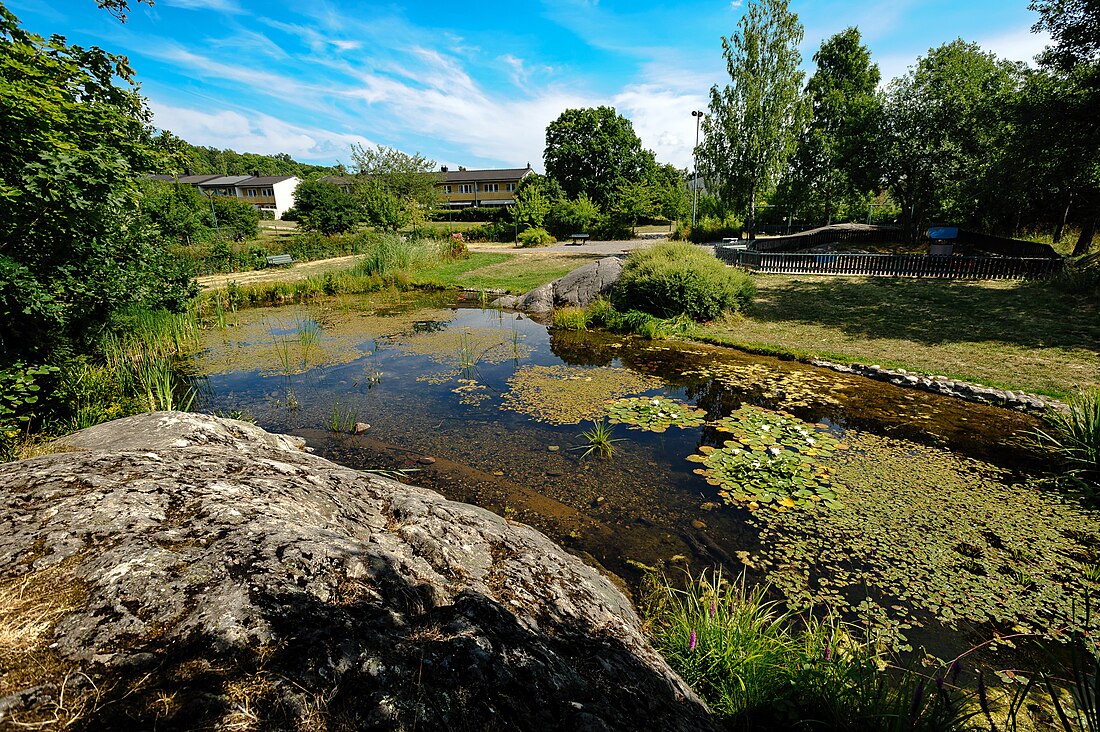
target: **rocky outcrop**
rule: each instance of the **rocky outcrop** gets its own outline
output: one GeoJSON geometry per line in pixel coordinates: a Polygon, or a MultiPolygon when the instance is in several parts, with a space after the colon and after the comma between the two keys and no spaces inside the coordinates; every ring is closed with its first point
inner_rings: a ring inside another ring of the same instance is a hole
{"type": "Polygon", "coordinates": [[[301,450],[301,443],[240,422],[182,413],[153,413],[90,428],[64,440],[72,451],[0,466],[0,621],[28,630],[15,645],[0,644],[0,726],[56,720],[79,729],[620,729],[705,730],[715,728],[702,704],[646,643],[631,604],[609,581],[532,529],[426,490],[342,467],[301,450]]]}
{"type": "Polygon", "coordinates": [[[621,275],[623,267],[623,260],[617,257],[606,257],[578,268],[563,277],[535,289],[522,296],[506,296],[494,301],[494,306],[538,313],[551,311],[555,308],[568,306],[585,307],[601,296],[609,296],[621,275]]]}

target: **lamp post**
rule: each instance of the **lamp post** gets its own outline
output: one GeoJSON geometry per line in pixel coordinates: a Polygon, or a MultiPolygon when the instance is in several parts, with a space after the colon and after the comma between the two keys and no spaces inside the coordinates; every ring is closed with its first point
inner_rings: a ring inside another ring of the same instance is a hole
{"type": "Polygon", "coordinates": [[[699,137],[700,123],[704,113],[694,109],[691,113],[696,120],[696,133],[695,148],[693,148],[693,164],[694,168],[693,175],[693,192],[692,215],[692,228],[694,229],[696,222],[697,199],[698,177],[697,150],[699,143],[699,137]]]}

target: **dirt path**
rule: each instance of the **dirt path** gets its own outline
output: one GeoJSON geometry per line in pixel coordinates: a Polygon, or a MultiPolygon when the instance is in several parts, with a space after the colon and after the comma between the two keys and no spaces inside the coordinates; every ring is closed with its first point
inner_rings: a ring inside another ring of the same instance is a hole
{"type": "MultiPolygon", "coordinates": [[[[302,280],[331,271],[351,268],[362,255],[352,255],[297,263],[287,267],[277,267],[260,270],[231,273],[223,273],[196,277],[201,290],[224,288],[232,281],[240,285],[271,281],[286,282],[302,280]]],[[[505,253],[534,258],[547,258],[618,254],[653,245],[654,240],[628,240],[591,242],[578,246],[559,243],[548,247],[517,249],[511,244],[476,244],[469,247],[472,252],[490,252],[505,253]]]]}

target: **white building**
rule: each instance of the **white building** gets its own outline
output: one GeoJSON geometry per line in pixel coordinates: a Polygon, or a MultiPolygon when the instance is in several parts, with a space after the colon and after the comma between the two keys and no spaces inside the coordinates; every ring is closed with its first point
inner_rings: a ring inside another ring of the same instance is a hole
{"type": "Polygon", "coordinates": [[[155,179],[192,185],[208,196],[232,196],[243,200],[261,211],[271,211],[277,219],[282,217],[283,213],[294,205],[296,189],[300,181],[295,176],[226,176],[205,174],[180,176],[162,175],[149,176],[155,179]]]}

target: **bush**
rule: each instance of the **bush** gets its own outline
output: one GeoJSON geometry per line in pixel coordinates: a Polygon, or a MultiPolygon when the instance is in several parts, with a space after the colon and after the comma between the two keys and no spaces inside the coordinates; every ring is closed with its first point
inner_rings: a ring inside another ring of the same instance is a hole
{"type": "Polygon", "coordinates": [[[483,241],[504,242],[513,241],[515,234],[515,229],[514,225],[507,222],[492,222],[479,226],[473,227],[464,232],[465,238],[470,241],[483,241]]]}
{"type": "Polygon", "coordinates": [[[680,243],[666,243],[636,252],[629,257],[613,294],[612,302],[619,311],[640,310],[662,318],[670,318],[683,314],[697,321],[714,319],[726,312],[737,311],[747,303],[756,292],[749,274],[725,266],[712,254],[693,245],[680,243]]]}
{"type": "Polygon", "coordinates": [[[733,215],[720,219],[710,216],[704,216],[696,222],[695,226],[683,224],[677,228],[671,238],[675,240],[687,240],[697,243],[706,243],[719,242],[726,238],[739,238],[743,230],[743,223],[733,215]]]}
{"type": "Polygon", "coordinates": [[[549,245],[557,241],[545,228],[532,228],[524,231],[519,234],[517,244],[521,247],[528,248],[549,245]]]}

